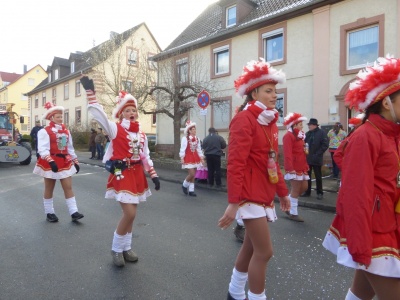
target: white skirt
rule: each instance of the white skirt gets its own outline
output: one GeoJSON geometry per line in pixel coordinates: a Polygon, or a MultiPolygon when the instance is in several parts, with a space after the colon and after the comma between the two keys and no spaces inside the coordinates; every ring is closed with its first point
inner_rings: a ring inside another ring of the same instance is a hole
{"type": "Polygon", "coordinates": [[[332,253],[337,256],[337,263],[354,269],[358,269],[363,270],[370,273],[382,276],[389,277],[400,278],[400,262],[397,258],[387,255],[372,258],[371,263],[368,267],[366,267],[354,261],[346,246],[342,246],[333,234],[328,231],[322,244],[324,248],[325,248],[332,253]]]}
{"type": "Polygon", "coordinates": [[[123,203],[138,204],[141,202],[145,202],[147,198],[148,197],[152,195],[150,189],[147,189],[143,194],[139,195],[135,195],[129,192],[119,192],[117,193],[114,189],[110,188],[112,189],[107,190],[105,196],[106,199],[115,199],[115,200],[123,203]]]}
{"type": "Polygon", "coordinates": [[[247,202],[240,206],[239,207],[239,208],[236,215],[236,219],[254,219],[264,217],[266,217],[269,222],[274,222],[278,219],[276,214],[274,202],[272,202],[271,206],[267,206],[250,202],[247,202]]]}
{"type": "Polygon", "coordinates": [[[33,171],[33,173],[40,176],[45,178],[57,180],[58,179],[62,179],[70,177],[75,174],[76,174],[76,170],[75,166],[72,166],[69,170],[65,170],[57,172],[54,172],[50,170],[48,171],[43,170],[42,168],[36,165],[33,171]]]}
{"type": "Polygon", "coordinates": [[[287,180],[296,180],[300,181],[307,180],[307,181],[309,180],[309,176],[308,174],[304,174],[300,175],[287,173],[287,174],[284,175],[284,179],[287,180]]]}

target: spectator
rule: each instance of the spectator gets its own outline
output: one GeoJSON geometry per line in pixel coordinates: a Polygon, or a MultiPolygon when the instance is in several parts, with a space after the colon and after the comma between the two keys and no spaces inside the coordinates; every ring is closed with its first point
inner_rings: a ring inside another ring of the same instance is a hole
{"type": "Polygon", "coordinates": [[[20,133],[18,128],[15,128],[14,133],[14,141],[17,142],[22,138],[22,135],[20,133]]]}
{"type": "Polygon", "coordinates": [[[30,134],[32,141],[34,150],[35,148],[36,154],[38,157],[37,140],[37,135],[39,130],[43,128],[43,126],[41,126],[41,124],[40,120],[36,120],[35,125],[32,129],[30,133],[30,134]]]}
{"type": "Polygon", "coordinates": [[[322,201],[323,197],[322,176],[323,154],[328,148],[329,144],[327,135],[324,130],[319,128],[318,120],[314,118],[310,118],[308,125],[309,130],[306,134],[305,142],[309,145],[309,153],[307,156],[307,162],[309,166],[309,173],[308,188],[305,193],[300,196],[305,197],[309,197],[311,194],[311,176],[313,170],[314,172],[316,183],[317,199],[322,201]]]}
{"type": "Polygon", "coordinates": [[[92,128],[91,131],[91,133],[89,139],[89,151],[91,152],[91,156],[90,159],[95,159],[96,157],[96,141],[95,143],[96,135],[97,135],[96,130],[92,128]]]}
{"type": "Polygon", "coordinates": [[[374,299],[397,300],[400,296],[400,202],[399,198],[400,190],[400,164],[399,151],[400,129],[400,59],[388,57],[380,57],[375,63],[359,72],[355,80],[350,85],[344,100],[347,107],[360,111],[365,110],[365,116],[360,126],[346,140],[348,141],[343,155],[341,183],[336,206],[336,214],[323,242],[323,246],[335,255],[335,259],[338,263],[354,270],[354,277],[346,296],[346,300],[374,299]]]}
{"type": "Polygon", "coordinates": [[[346,138],[347,134],[343,129],[342,123],[336,122],[332,129],[328,132],[329,144],[329,151],[331,155],[332,164],[333,178],[334,179],[338,179],[339,175],[339,169],[333,157],[341,142],[346,138]]]}
{"type": "Polygon", "coordinates": [[[216,187],[221,189],[221,157],[223,153],[222,149],[226,149],[226,142],[223,137],[219,136],[214,127],[209,127],[209,134],[203,141],[202,147],[204,151],[206,158],[208,173],[208,183],[211,188],[214,184],[214,177],[215,179],[216,187]]]}
{"type": "Polygon", "coordinates": [[[97,158],[98,160],[102,160],[104,155],[104,147],[106,143],[106,139],[105,136],[102,131],[102,128],[98,128],[98,131],[96,136],[95,139],[97,154],[97,158]]]}

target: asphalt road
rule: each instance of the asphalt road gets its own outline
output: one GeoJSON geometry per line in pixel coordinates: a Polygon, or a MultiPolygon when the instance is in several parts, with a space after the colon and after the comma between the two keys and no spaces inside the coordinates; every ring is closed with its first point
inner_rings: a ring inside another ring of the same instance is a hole
{"type": "MultiPolygon", "coordinates": [[[[46,223],[42,202],[43,184],[39,176],[32,174],[34,162],[29,167],[16,164],[0,164],[0,299],[120,299],[203,299],[220,300],[225,299],[234,261],[241,244],[236,241],[231,230],[223,231],[217,227],[217,221],[226,208],[226,193],[199,188],[197,198],[184,196],[178,184],[161,181],[161,191],[153,193],[146,203],[139,205],[134,231],[133,248],[139,256],[139,262],[120,268],[113,267],[110,252],[113,232],[121,214],[120,207],[115,201],[104,199],[105,185],[108,174],[103,168],[81,164],[81,172],[72,178],[79,211],[86,216],[78,223],[71,222],[60,185],[56,184],[55,209],[60,221],[56,223],[46,223]]],[[[351,282],[353,271],[336,264],[334,257],[320,245],[333,217],[332,213],[300,208],[300,212],[306,221],[303,225],[290,221],[278,210],[278,221],[270,225],[274,248],[274,256],[268,266],[266,285],[268,299],[343,299],[351,282]]]]}

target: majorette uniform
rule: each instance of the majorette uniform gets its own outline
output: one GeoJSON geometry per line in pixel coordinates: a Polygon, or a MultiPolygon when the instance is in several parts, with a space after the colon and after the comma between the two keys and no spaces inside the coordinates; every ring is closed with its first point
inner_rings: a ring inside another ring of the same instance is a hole
{"type": "Polygon", "coordinates": [[[33,173],[46,178],[59,179],[68,178],[77,172],[73,160],[77,158],[73,146],[72,136],[63,124],[59,125],[51,121],[49,125],[39,131],[37,136],[38,138],[38,152],[40,155],[34,168],[33,173]],[[54,160],[58,167],[58,172],[54,173],[49,164],[49,160],[54,160]]]}
{"type": "Polygon", "coordinates": [[[286,132],[283,138],[284,164],[284,168],[286,172],[284,179],[287,180],[308,180],[309,178],[308,172],[309,168],[306,158],[304,136],[304,132],[296,130],[294,134],[291,129],[286,132]],[[290,172],[295,170],[296,174],[290,174],[290,172]]]}
{"type": "Polygon", "coordinates": [[[182,169],[189,169],[196,168],[201,166],[201,157],[203,157],[203,155],[199,139],[190,135],[182,137],[181,143],[181,146],[179,154],[180,158],[183,158],[184,162],[182,165],[182,169]]]}
{"type": "Polygon", "coordinates": [[[337,202],[337,213],[331,226],[323,242],[323,246],[337,256],[337,263],[350,267],[383,276],[400,278],[400,216],[394,212],[394,208],[400,196],[400,189],[396,186],[399,169],[400,129],[399,125],[387,120],[376,114],[371,114],[368,120],[353,133],[348,141],[343,157],[342,168],[342,183],[337,202]],[[360,264],[370,265],[368,267],[362,266],[360,264]]]}
{"type": "Polygon", "coordinates": [[[94,118],[108,135],[110,139],[110,143],[104,156],[103,160],[104,164],[108,160],[123,160],[130,166],[122,171],[123,178],[118,179],[116,175],[110,174],[108,180],[105,198],[112,199],[125,203],[137,203],[145,201],[147,197],[152,194],[148,186],[144,170],[146,170],[151,175],[156,174],[153,167],[153,163],[150,157],[150,150],[149,152],[147,137],[144,132],[140,131],[139,127],[133,128],[129,120],[124,119],[119,123],[109,121],[101,105],[96,102],[88,105],[88,110],[94,118]],[[139,159],[134,159],[133,148],[140,145],[139,154],[139,159]]]}
{"type": "Polygon", "coordinates": [[[278,164],[276,162],[279,181],[273,185],[269,180],[267,167],[268,159],[268,151],[272,149],[278,154],[278,131],[276,123],[278,116],[277,110],[266,110],[266,107],[260,102],[251,100],[244,110],[238,113],[232,120],[229,128],[230,132],[228,161],[227,166],[227,179],[228,203],[239,203],[239,209],[236,218],[245,219],[258,218],[259,208],[263,208],[265,215],[269,221],[275,221],[277,218],[274,204],[274,200],[276,193],[280,197],[288,196],[288,191],[278,164]],[[254,210],[248,209],[242,211],[242,207],[250,206],[250,204],[255,208],[254,210]],[[264,113],[268,113],[269,120],[265,121],[264,113]],[[269,125],[260,125],[263,121],[269,125]]]}

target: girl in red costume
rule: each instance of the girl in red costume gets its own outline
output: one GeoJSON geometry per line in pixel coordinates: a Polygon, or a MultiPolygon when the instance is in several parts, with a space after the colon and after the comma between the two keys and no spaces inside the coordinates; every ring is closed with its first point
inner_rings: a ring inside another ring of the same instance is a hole
{"type": "Polygon", "coordinates": [[[251,61],[244,68],[244,72],[235,82],[235,87],[238,95],[242,97],[246,94],[246,99],[231,122],[230,131],[227,176],[228,206],[224,214],[217,224],[224,229],[228,228],[236,217],[243,219],[246,229],[244,240],[236,260],[229,286],[228,299],[246,299],[245,286],[248,279],[248,300],[266,299],[265,286],[266,266],[273,253],[268,223],[277,220],[274,203],[274,196],[278,194],[282,211],[290,210],[290,202],[288,196],[288,191],[276,159],[278,151],[278,131],[276,123],[278,116],[278,112],[275,108],[277,97],[275,89],[276,84],[285,82],[285,74],[273,68],[262,59],[258,61],[251,61]]]}
{"type": "Polygon", "coordinates": [[[344,101],[351,107],[365,112],[365,117],[362,124],[353,132],[348,140],[343,156],[341,186],[338,197],[336,209],[337,213],[322,245],[337,256],[337,262],[345,266],[356,269],[352,285],[347,294],[345,300],[371,299],[375,296],[379,299],[392,300],[399,299],[400,295],[400,183],[400,67],[400,60],[389,57],[378,59],[375,65],[359,72],[355,81],[350,85],[344,101]]]}
{"type": "Polygon", "coordinates": [[[113,118],[118,119],[118,122],[109,121],[102,107],[97,101],[95,94],[93,81],[84,76],[80,80],[86,91],[88,102],[88,110],[95,119],[107,133],[111,141],[104,156],[103,161],[108,166],[112,165],[114,169],[108,178],[107,187],[105,198],[110,199],[114,199],[119,202],[123,213],[114,234],[111,253],[115,265],[121,267],[125,265],[125,261],[136,262],[138,259],[137,255],[132,251],[132,236],[133,224],[136,214],[138,203],[146,201],[147,197],[151,195],[144,171],[147,171],[152,179],[156,190],[160,190],[160,184],[159,179],[153,167],[153,163],[149,156],[150,152],[148,146],[148,142],[145,133],[140,130],[140,126],[138,122],[137,101],[132,95],[121,91],[116,98],[117,105],[112,114],[113,118]]]}
{"type": "Polygon", "coordinates": [[[182,186],[183,193],[187,195],[196,197],[197,196],[194,191],[194,183],[196,171],[196,168],[202,166],[204,163],[204,157],[203,153],[201,149],[200,140],[196,136],[196,123],[187,121],[183,136],[181,141],[181,145],[179,155],[181,159],[182,168],[188,170],[188,174],[183,183],[182,186]]]}
{"type": "Polygon", "coordinates": [[[44,177],[44,183],[45,187],[43,201],[47,221],[52,222],[56,222],[59,220],[55,213],[53,205],[53,192],[57,178],[60,180],[64,193],[69,212],[73,221],[76,221],[84,217],[83,215],[78,212],[76,201],[72,187],[72,175],[79,172],[79,163],[76,156],[73,145],[72,136],[63,123],[62,124],[64,107],[60,106],[55,106],[48,101],[45,105],[47,111],[42,118],[50,121],[49,125],[39,131],[37,135],[37,144],[39,156],[35,167],[33,173],[44,177]]]}
{"type": "Polygon", "coordinates": [[[287,132],[283,138],[284,162],[285,174],[284,179],[290,181],[291,190],[289,197],[291,204],[290,212],[286,212],[291,220],[299,222],[304,222],[303,218],[298,216],[298,197],[307,190],[309,177],[308,172],[309,168],[307,163],[306,156],[308,149],[305,144],[304,140],[305,138],[305,134],[303,130],[303,121],[307,121],[307,118],[298,113],[289,113],[284,120],[284,124],[287,128],[287,132]]]}

